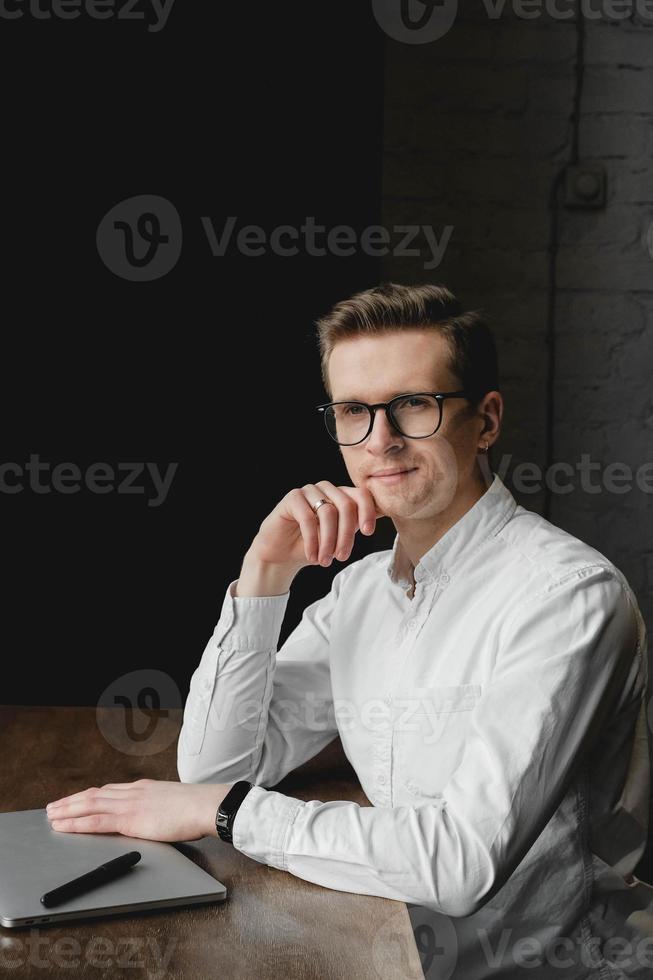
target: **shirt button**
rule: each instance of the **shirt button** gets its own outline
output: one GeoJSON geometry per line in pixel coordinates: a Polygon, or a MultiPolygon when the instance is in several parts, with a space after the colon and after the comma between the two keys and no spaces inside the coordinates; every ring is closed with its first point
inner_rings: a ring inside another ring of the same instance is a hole
{"type": "Polygon", "coordinates": [[[392,695],[388,694],[384,699],[387,704],[393,703],[392,702],[392,695]]]}
{"type": "Polygon", "coordinates": [[[385,776],[381,774],[382,775],[378,775],[377,780],[378,784],[385,784],[386,780],[385,776]]]}
{"type": "Polygon", "coordinates": [[[408,620],[407,625],[408,629],[413,630],[417,627],[417,623],[415,619],[412,619],[408,620]]]}
{"type": "Polygon", "coordinates": [[[445,584],[449,582],[450,581],[450,577],[446,572],[441,574],[441,582],[445,584]]]}

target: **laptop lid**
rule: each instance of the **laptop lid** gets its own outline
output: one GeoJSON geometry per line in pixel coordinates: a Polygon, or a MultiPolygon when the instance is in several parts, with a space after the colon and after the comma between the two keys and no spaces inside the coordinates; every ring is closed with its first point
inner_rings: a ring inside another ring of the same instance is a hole
{"type": "Polygon", "coordinates": [[[111,915],[127,912],[223,901],[227,896],[226,887],[196,864],[172,844],[113,834],[84,834],[59,832],[51,828],[45,809],[0,813],[0,925],[9,927],[111,915]],[[47,908],[39,901],[43,894],[93,869],[106,861],[132,850],[141,852],[141,860],[120,877],[58,906],[47,908]]]}

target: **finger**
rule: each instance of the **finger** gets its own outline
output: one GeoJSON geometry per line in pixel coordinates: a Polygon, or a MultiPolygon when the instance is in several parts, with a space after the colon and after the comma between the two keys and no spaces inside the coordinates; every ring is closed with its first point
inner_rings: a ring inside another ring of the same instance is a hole
{"type": "Polygon", "coordinates": [[[92,792],[96,792],[100,789],[97,787],[90,787],[84,790],[50,802],[47,806],[56,806],[85,797],[92,792]]]}
{"type": "Polygon", "coordinates": [[[111,833],[118,832],[118,820],[117,816],[105,813],[73,818],[60,819],[52,822],[52,828],[57,831],[64,832],[91,833],[111,833]]]}
{"type": "Polygon", "coordinates": [[[136,783],[135,781],[130,783],[110,784],[105,784],[100,788],[103,790],[107,789],[114,790],[132,790],[136,783]]]}
{"type": "Polygon", "coordinates": [[[343,561],[347,559],[351,553],[356,533],[359,528],[358,519],[358,509],[355,502],[329,481],[325,480],[315,484],[324,495],[335,503],[338,511],[337,532],[337,540],[334,550],[334,555],[338,560],[343,561]]]}
{"type": "MultiPolygon", "coordinates": [[[[328,504],[320,507],[315,514],[317,520],[319,541],[318,560],[322,565],[327,566],[331,563],[335,549],[338,526],[338,513],[337,506],[328,504]]],[[[307,484],[302,489],[310,507],[325,495],[315,484],[307,484]]]]}
{"type": "Polygon", "coordinates": [[[91,788],[76,794],[48,803],[47,806],[48,811],[53,810],[58,810],[62,807],[66,806],[75,805],[78,803],[88,803],[100,799],[124,799],[126,791],[130,790],[132,786],[125,786],[124,790],[123,788],[112,789],[107,786],[100,789],[96,787],[91,788]]]}
{"type": "Polygon", "coordinates": [[[313,563],[317,562],[319,545],[317,516],[310,505],[302,490],[298,489],[292,492],[289,502],[289,509],[292,516],[299,526],[302,537],[305,554],[308,562],[313,563]]]}
{"type": "Polygon", "coordinates": [[[125,797],[119,797],[101,796],[78,800],[71,803],[63,803],[47,809],[47,815],[49,819],[57,819],[81,816],[97,813],[113,813],[125,811],[125,797]]]}
{"type": "Polygon", "coordinates": [[[378,507],[374,498],[370,492],[366,489],[346,486],[341,486],[341,491],[350,497],[356,503],[358,510],[358,519],[359,525],[363,533],[367,535],[373,534],[376,528],[376,521],[378,517],[384,516],[378,507]]]}

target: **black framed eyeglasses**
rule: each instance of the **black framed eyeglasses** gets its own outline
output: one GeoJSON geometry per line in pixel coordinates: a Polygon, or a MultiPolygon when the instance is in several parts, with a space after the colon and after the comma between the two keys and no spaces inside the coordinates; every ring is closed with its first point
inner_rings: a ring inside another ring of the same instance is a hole
{"type": "Polygon", "coordinates": [[[356,401],[335,401],[316,406],[317,410],[323,413],[326,427],[329,434],[339,445],[352,446],[364,441],[372,430],[376,411],[385,408],[388,417],[395,430],[402,436],[416,439],[427,438],[435,434],[439,428],[442,420],[442,402],[447,398],[468,398],[467,392],[463,391],[453,392],[421,392],[400,394],[386,403],[368,404],[356,401]]]}

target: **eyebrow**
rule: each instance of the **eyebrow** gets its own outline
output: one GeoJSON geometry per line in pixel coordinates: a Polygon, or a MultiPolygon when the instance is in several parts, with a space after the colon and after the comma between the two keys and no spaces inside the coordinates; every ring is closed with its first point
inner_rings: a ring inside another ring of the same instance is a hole
{"type": "MultiPolygon", "coordinates": [[[[385,400],[389,401],[398,396],[405,394],[412,394],[422,392],[439,391],[440,389],[428,387],[415,387],[411,389],[401,389],[394,392],[385,400]]],[[[348,397],[334,398],[333,401],[349,401],[370,404],[363,398],[355,396],[350,396],[348,397]]]]}

